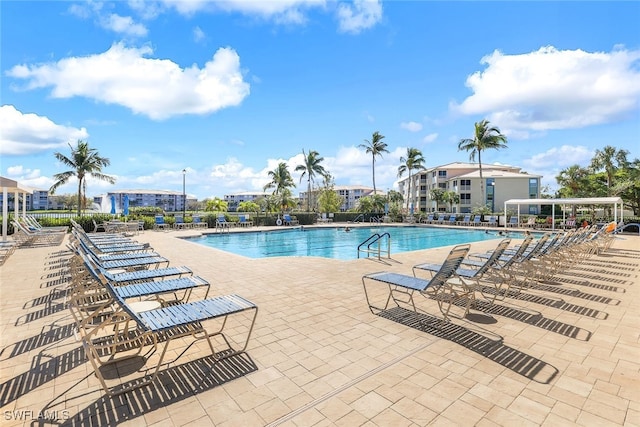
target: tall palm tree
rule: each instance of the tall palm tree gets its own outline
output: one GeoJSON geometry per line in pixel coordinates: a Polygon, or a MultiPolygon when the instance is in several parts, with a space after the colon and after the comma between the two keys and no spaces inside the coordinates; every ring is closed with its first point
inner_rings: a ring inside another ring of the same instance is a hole
{"type": "Polygon", "coordinates": [[[458,150],[470,151],[470,160],[474,163],[476,154],[478,155],[478,159],[480,180],[481,192],[483,204],[486,203],[484,182],[482,168],[481,152],[487,149],[498,149],[507,147],[507,137],[500,132],[499,128],[490,125],[488,120],[484,119],[475,123],[475,130],[473,138],[462,139],[458,145],[458,150]]]}
{"type": "Polygon", "coordinates": [[[377,130],[372,135],[371,141],[367,140],[364,140],[366,144],[360,144],[359,147],[364,148],[367,153],[372,155],[372,170],[374,195],[378,194],[377,193],[376,189],[375,174],[375,162],[376,156],[382,157],[382,153],[390,153],[387,149],[387,144],[382,140],[386,137],[380,134],[377,130]]]}
{"type": "MultiPolygon", "coordinates": [[[[295,184],[288,169],[287,163],[281,161],[273,171],[269,171],[268,174],[272,181],[264,186],[264,191],[270,188],[274,188],[273,195],[278,196],[290,194],[289,188],[295,187],[295,184]]],[[[283,202],[280,207],[284,206],[283,202]]]]}
{"type": "Polygon", "coordinates": [[[319,156],[318,152],[314,150],[310,150],[307,155],[303,149],[302,151],[304,159],[304,164],[296,166],[295,171],[302,171],[300,178],[300,183],[306,174],[307,178],[307,212],[310,212],[311,188],[312,181],[314,182],[316,174],[323,177],[327,175],[327,172],[320,163],[325,159],[319,156]]]}
{"type": "Polygon", "coordinates": [[[627,163],[627,154],[630,153],[626,150],[617,150],[611,146],[606,146],[601,150],[597,150],[591,162],[591,168],[595,171],[604,169],[607,179],[607,187],[609,195],[611,195],[611,189],[613,186],[613,177],[616,171],[620,167],[624,167],[627,163]]]}
{"type": "Polygon", "coordinates": [[[54,194],[56,189],[62,185],[66,184],[71,177],[75,176],[78,180],[78,205],[77,216],[81,215],[83,195],[83,189],[86,195],[86,188],[85,177],[91,176],[97,179],[114,184],[116,181],[114,177],[102,173],[103,168],[110,165],[110,160],[99,155],[97,150],[90,147],[87,141],[78,140],[75,148],[69,144],[72,156],[68,157],[61,153],[55,151],[54,155],[58,161],[73,169],[71,170],[54,175],[55,182],[49,189],[50,193],[54,194]]]}
{"type": "Polygon", "coordinates": [[[408,184],[408,192],[409,196],[407,199],[407,210],[409,210],[410,202],[414,204],[415,200],[412,200],[411,183],[412,171],[415,170],[424,169],[425,160],[422,153],[419,149],[415,148],[407,148],[407,152],[406,157],[402,156],[399,160],[403,163],[398,167],[398,178],[402,177],[404,173],[408,173],[409,177],[408,184]]]}

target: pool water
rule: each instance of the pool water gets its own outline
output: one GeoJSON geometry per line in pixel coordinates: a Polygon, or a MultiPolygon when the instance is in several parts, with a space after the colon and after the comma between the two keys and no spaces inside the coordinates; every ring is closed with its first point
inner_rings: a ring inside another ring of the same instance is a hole
{"type": "MultiPolygon", "coordinates": [[[[374,234],[390,233],[391,254],[458,244],[501,238],[496,231],[486,232],[482,230],[445,228],[376,226],[378,227],[355,227],[346,233],[345,227],[301,228],[271,231],[208,234],[197,238],[188,238],[189,241],[236,254],[252,258],[280,257],[285,256],[310,256],[349,260],[358,258],[358,245],[374,234]]],[[[523,233],[508,232],[506,236],[514,238],[523,238],[523,233]]],[[[382,249],[386,250],[387,246],[386,239],[382,239],[382,249]]],[[[367,257],[362,252],[360,257],[367,257]]]]}

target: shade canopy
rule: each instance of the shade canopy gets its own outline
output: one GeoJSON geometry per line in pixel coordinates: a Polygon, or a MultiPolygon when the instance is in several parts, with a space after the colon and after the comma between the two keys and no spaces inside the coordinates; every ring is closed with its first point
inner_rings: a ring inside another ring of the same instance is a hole
{"type": "Polygon", "coordinates": [[[623,219],[623,200],[619,197],[596,197],[592,198],[566,198],[544,199],[511,199],[504,202],[504,211],[507,212],[508,206],[516,205],[517,207],[518,222],[520,222],[520,205],[552,205],[552,216],[555,216],[555,207],[559,205],[563,207],[577,205],[582,206],[605,205],[612,205],[614,212],[614,219],[617,223],[619,214],[621,222],[623,219]]]}
{"type": "Polygon", "coordinates": [[[26,213],[26,194],[33,194],[33,190],[27,187],[19,185],[18,182],[4,177],[0,177],[0,187],[2,191],[2,239],[6,240],[8,232],[8,198],[9,193],[14,193],[14,204],[15,216],[18,217],[19,207],[19,199],[22,194],[22,200],[23,214],[26,213]]]}

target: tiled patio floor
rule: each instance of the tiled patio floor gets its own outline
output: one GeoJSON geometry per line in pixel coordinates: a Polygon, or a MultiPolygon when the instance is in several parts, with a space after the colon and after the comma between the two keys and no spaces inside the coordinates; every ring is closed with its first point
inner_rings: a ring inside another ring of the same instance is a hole
{"type": "MultiPolygon", "coordinates": [[[[149,243],[173,265],[186,265],[213,283],[213,294],[237,293],[256,303],[260,311],[247,353],[215,364],[207,354],[208,346],[198,343],[162,373],[157,384],[114,398],[107,398],[74,336],[70,311],[65,307],[66,261],[69,255],[64,246],[18,249],[0,269],[0,395],[1,425],[101,425],[331,426],[498,425],[640,426],[640,236],[620,235],[610,250],[559,276],[560,280],[490,306],[482,304],[466,319],[443,325],[434,319],[439,313],[435,301],[420,299],[424,315],[396,309],[383,316],[372,315],[365,304],[361,275],[385,269],[409,274],[414,263],[443,260],[449,248],[397,254],[387,263],[370,260],[341,261],[318,258],[278,258],[251,260],[175,238],[194,232],[146,232],[134,238],[149,243]]],[[[472,251],[493,248],[498,241],[472,244],[472,251]]],[[[171,353],[177,355],[182,349],[176,344],[171,353]]]]}

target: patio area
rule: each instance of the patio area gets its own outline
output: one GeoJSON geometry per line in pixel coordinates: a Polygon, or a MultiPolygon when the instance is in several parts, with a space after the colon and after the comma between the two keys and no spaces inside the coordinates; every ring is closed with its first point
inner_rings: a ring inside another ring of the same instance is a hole
{"type": "MultiPolygon", "coordinates": [[[[237,293],[259,306],[257,321],[246,353],[215,363],[205,342],[195,344],[171,366],[164,368],[155,384],[113,398],[107,397],[74,335],[73,319],[65,303],[70,251],[64,246],[17,249],[0,269],[0,401],[2,425],[127,425],[306,426],[521,425],[640,426],[640,235],[618,235],[609,250],[558,276],[558,281],[538,286],[492,306],[481,302],[466,319],[442,325],[436,302],[420,300],[425,315],[398,308],[373,316],[366,304],[360,277],[382,269],[410,275],[413,264],[443,261],[451,247],[397,254],[385,262],[369,259],[342,261],[320,258],[287,258],[247,259],[176,238],[198,233],[194,230],[163,232],[146,231],[133,239],[149,244],[175,266],[184,265],[212,283],[210,295],[237,293]]],[[[496,247],[497,240],[472,244],[471,253],[496,247]]],[[[178,355],[180,346],[169,350],[178,355]]]]}

